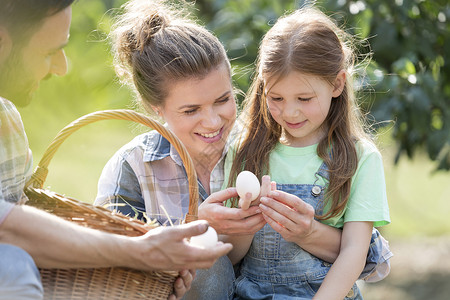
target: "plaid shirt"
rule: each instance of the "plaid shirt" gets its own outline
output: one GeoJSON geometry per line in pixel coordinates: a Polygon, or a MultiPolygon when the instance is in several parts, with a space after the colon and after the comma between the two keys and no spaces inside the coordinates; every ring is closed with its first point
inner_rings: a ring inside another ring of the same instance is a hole
{"type": "MultiPolygon", "coordinates": [[[[155,219],[162,225],[168,225],[167,213],[174,224],[180,224],[188,210],[189,202],[189,187],[186,172],[179,155],[172,145],[156,131],[151,131],[138,136],[119,150],[108,162],[105,166],[100,177],[98,185],[98,193],[94,203],[139,219],[155,219]]],[[[222,186],[224,170],[223,169],[225,152],[214,168],[210,176],[210,193],[220,190],[222,186]]],[[[202,185],[198,180],[200,199],[199,204],[209,196],[202,185]]]]}
{"type": "Polygon", "coordinates": [[[30,176],[32,171],[32,157],[27,138],[20,115],[15,106],[9,101],[0,97],[0,225],[15,204],[22,198],[24,185],[30,176]]]}

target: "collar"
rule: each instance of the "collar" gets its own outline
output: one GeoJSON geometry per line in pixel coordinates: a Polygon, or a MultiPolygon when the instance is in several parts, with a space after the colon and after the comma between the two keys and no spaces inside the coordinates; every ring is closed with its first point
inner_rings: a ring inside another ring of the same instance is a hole
{"type": "Polygon", "coordinates": [[[178,165],[182,165],[182,161],[180,156],[174,147],[171,145],[167,139],[163,137],[160,133],[155,130],[153,130],[146,135],[144,141],[143,140],[144,147],[143,162],[150,162],[160,160],[168,156],[170,156],[178,165]]]}
{"type": "MultiPolygon", "coordinates": [[[[179,165],[182,165],[182,161],[180,156],[177,151],[169,142],[169,141],[160,134],[155,130],[151,130],[145,137],[144,142],[143,140],[144,147],[143,162],[150,162],[160,160],[170,155],[173,160],[179,165]]],[[[233,127],[228,137],[219,162],[225,157],[230,146],[235,140],[242,129],[242,126],[240,126],[239,122],[236,122],[233,127]]],[[[167,128],[167,123],[163,126],[167,128]]]]}
{"type": "MultiPolygon", "coordinates": [[[[177,165],[183,166],[181,158],[176,150],[169,142],[169,141],[160,134],[155,130],[154,130],[145,135],[143,142],[144,146],[143,162],[150,162],[160,160],[169,156],[170,156],[177,165]]],[[[203,186],[199,180],[197,180],[199,188],[199,194],[201,203],[209,196],[203,186]]]]}

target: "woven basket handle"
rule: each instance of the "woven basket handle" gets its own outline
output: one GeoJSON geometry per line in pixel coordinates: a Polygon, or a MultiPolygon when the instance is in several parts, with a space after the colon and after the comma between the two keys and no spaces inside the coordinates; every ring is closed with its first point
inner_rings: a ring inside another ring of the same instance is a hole
{"type": "Polygon", "coordinates": [[[198,190],[197,177],[193,162],[185,147],[177,137],[160,123],[151,119],[144,115],[131,110],[105,110],[88,114],[77,119],[62,129],[53,140],[44,153],[36,169],[24,188],[31,186],[35,188],[42,188],[47,177],[49,163],[62,143],[74,132],[84,126],[97,121],[115,119],[133,121],[147,126],[157,131],[173,145],[181,157],[187,173],[189,186],[189,209],[184,222],[189,222],[198,219],[198,190]]]}

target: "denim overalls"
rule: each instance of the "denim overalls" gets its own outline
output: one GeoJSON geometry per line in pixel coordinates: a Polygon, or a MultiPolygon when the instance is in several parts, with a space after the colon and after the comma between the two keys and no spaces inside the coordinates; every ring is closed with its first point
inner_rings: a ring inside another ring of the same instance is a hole
{"type": "MultiPolygon", "coordinates": [[[[235,299],[311,299],[318,290],[331,266],[332,265],[314,256],[292,242],[288,242],[267,223],[262,229],[255,234],[249,250],[242,262],[239,276],[236,280],[235,299]]],[[[317,214],[321,214],[321,202],[324,196],[324,187],[313,184],[277,184],[277,189],[297,196],[314,207],[317,214]]],[[[345,299],[362,299],[359,289],[355,284],[345,299]]],[[[328,177],[326,165],[322,164],[315,176],[328,177]]]]}

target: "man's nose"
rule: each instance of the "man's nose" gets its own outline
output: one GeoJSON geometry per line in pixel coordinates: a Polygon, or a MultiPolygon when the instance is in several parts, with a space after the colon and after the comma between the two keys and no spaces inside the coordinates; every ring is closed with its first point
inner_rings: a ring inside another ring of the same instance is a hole
{"type": "Polygon", "coordinates": [[[67,61],[64,50],[61,49],[61,50],[56,53],[55,54],[52,59],[52,63],[50,71],[51,74],[54,74],[60,76],[64,76],[67,72],[67,61]]]}

